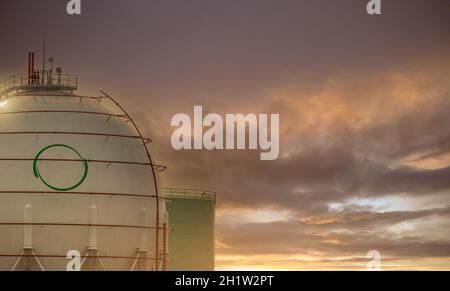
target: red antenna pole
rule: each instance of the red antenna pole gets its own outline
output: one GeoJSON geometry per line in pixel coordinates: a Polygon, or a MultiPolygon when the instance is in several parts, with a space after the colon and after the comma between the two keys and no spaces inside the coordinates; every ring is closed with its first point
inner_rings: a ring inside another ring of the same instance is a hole
{"type": "Polygon", "coordinates": [[[35,54],[33,51],[31,56],[32,58],[31,67],[32,81],[34,84],[35,79],[34,81],[35,77],[34,73],[35,71],[35,54]]]}
{"type": "Polygon", "coordinates": [[[43,45],[43,55],[42,72],[42,84],[44,83],[45,67],[46,51],[46,35],[44,32],[43,45]]]}
{"type": "Polygon", "coordinates": [[[33,81],[34,74],[34,70],[35,60],[34,61],[35,56],[34,52],[29,52],[28,55],[28,84],[31,84],[33,81]]]}
{"type": "Polygon", "coordinates": [[[32,83],[31,82],[31,53],[28,53],[28,84],[32,83]]]}
{"type": "Polygon", "coordinates": [[[45,65],[46,51],[46,36],[44,33],[43,44],[43,59],[42,70],[44,73],[45,69],[45,65]]]}

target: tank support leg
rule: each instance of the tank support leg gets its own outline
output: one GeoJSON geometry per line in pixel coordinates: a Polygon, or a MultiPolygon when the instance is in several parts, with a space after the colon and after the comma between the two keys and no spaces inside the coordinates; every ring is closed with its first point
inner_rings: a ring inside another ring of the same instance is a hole
{"type": "MultiPolygon", "coordinates": [[[[142,229],[141,235],[140,246],[137,250],[137,256],[133,263],[131,268],[130,271],[136,271],[134,270],[144,271],[148,270],[148,266],[146,258],[148,254],[148,250],[147,250],[149,242],[148,235],[148,230],[146,229],[142,229]]],[[[141,213],[141,224],[144,228],[148,226],[148,211],[146,208],[142,208],[141,213]]]]}
{"type": "MultiPolygon", "coordinates": [[[[100,266],[100,267],[103,271],[107,271],[101,259],[98,255],[97,231],[98,219],[97,213],[97,209],[96,205],[92,205],[90,209],[90,222],[91,226],[89,228],[89,238],[88,247],[86,252],[80,265],[80,269],[86,263],[87,259],[92,258],[96,259],[96,260],[100,266]]],[[[90,264],[90,266],[88,266],[88,269],[94,269],[95,264],[90,264]]]]}
{"type": "MultiPolygon", "coordinates": [[[[25,258],[32,258],[36,262],[39,267],[41,271],[46,271],[39,259],[37,255],[34,251],[32,236],[32,204],[26,204],[24,211],[24,242],[23,246],[22,251],[12,268],[11,271],[15,271],[21,261],[25,258]]],[[[28,261],[27,264],[28,266],[24,269],[31,269],[31,261],[28,261]]]]}

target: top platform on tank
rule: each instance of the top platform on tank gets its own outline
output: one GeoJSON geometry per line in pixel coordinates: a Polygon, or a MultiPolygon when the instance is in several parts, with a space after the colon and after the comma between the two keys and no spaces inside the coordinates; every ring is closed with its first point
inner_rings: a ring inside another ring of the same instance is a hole
{"type": "Polygon", "coordinates": [[[23,74],[13,75],[1,81],[0,82],[0,98],[6,97],[13,93],[36,92],[36,91],[53,92],[68,93],[70,94],[77,90],[78,86],[78,76],[74,75],[58,74],[53,74],[47,73],[42,76],[30,76],[27,74],[23,74]]]}

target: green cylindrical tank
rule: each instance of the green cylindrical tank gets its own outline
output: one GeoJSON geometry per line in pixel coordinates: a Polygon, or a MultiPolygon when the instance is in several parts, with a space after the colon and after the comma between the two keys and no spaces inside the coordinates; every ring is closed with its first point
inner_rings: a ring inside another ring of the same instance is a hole
{"type": "Polygon", "coordinates": [[[215,214],[216,194],[213,192],[200,190],[165,188],[164,191],[165,196],[171,199],[166,205],[169,216],[169,225],[172,230],[169,234],[169,271],[213,271],[215,268],[215,214]]]}

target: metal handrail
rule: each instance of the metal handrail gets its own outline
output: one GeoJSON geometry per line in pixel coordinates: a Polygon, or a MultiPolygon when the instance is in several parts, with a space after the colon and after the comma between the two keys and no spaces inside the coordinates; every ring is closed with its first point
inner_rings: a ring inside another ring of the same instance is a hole
{"type": "Polygon", "coordinates": [[[169,198],[174,198],[189,199],[206,200],[216,202],[216,193],[212,191],[204,190],[191,189],[173,188],[165,188],[163,189],[164,197],[169,198]]]}
{"type": "Polygon", "coordinates": [[[12,92],[16,91],[20,91],[39,90],[48,89],[66,91],[72,91],[77,90],[78,86],[78,77],[75,75],[46,73],[46,74],[39,76],[31,76],[27,74],[19,74],[13,75],[5,79],[0,81],[0,96],[6,95],[12,92]]]}

